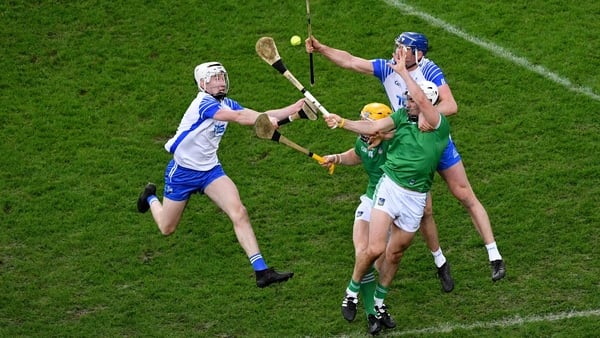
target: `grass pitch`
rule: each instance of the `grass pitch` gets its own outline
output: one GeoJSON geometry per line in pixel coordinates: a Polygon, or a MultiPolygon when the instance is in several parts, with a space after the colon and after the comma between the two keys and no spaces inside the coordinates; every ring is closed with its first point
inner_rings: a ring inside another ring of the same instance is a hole
{"type": "MultiPolygon", "coordinates": [[[[163,149],[196,91],[192,74],[195,64],[220,60],[230,72],[231,97],[258,111],[284,106],[301,97],[296,88],[258,57],[253,47],[260,36],[273,36],[288,68],[305,85],[309,84],[308,58],[303,48],[289,46],[289,36],[307,34],[304,2],[230,1],[130,1],[106,2],[82,1],[10,1],[0,4],[2,40],[0,89],[0,207],[0,336],[38,337],[43,336],[176,336],[262,337],[307,336],[365,336],[366,329],[360,311],[356,323],[346,324],[339,312],[340,301],[352,271],[353,257],[351,238],[352,215],[367,178],[360,168],[338,167],[333,177],[307,157],[279,144],[256,138],[252,129],[231,124],[219,152],[226,172],[237,184],[253,223],[263,253],[269,265],[295,271],[295,277],[283,285],[262,290],[255,287],[252,270],[236,240],[229,220],[203,196],[194,196],[175,235],[162,238],[149,216],[136,213],[135,200],[148,180],[162,185],[164,168],[170,157],[163,149]]],[[[430,57],[443,68],[459,106],[459,114],[449,120],[473,187],[490,215],[499,247],[507,263],[507,279],[492,284],[485,250],[466,213],[438,177],[434,189],[434,206],[443,250],[452,264],[456,287],[451,294],[441,294],[430,254],[419,238],[408,251],[386,302],[399,324],[388,336],[507,337],[521,336],[586,337],[597,333],[600,298],[599,227],[600,184],[598,176],[600,90],[597,3],[583,0],[576,6],[540,1],[495,2],[429,1],[358,1],[343,3],[312,0],[312,32],[323,42],[367,58],[391,56],[394,38],[402,31],[421,31],[430,38],[430,57]],[[529,61],[524,65],[498,55],[498,49],[529,61]],[[493,47],[489,50],[476,43],[481,40],[493,47]]],[[[337,68],[315,54],[315,86],[309,89],[328,110],[353,119],[365,103],[386,100],[377,80],[337,68]]],[[[352,147],[354,136],[344,131],[328,129],[322,121],[297,121],[282,128],[282,134],[319,154],[339,152],[352,147]]]]}

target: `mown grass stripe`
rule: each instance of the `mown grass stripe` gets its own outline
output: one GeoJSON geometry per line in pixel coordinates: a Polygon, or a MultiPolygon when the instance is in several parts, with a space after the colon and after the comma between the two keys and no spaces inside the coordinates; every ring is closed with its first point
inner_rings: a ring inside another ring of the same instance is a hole
{"type": "Polygon", "coordinates": [[[540,75],[574,92],[583,94],[597,101],[600,101],[600,95],[593,92],[591,88],[574,84],[568,79],[542,66],[533,64],[525,58],[516,55],[512,52],[504,48],[493,43],[488,42],[474,36],[448,23],[425,12],[420,11],[409,5],[401,1],[395,0],[385,0],[386,3],[399,9],[409,15],[417,16],[432,25],[443,29],[450,33],[460,37],[493,53],[498,56],[508,60],[514,63],[540,75]]]}
{"type": "Polygon", "coordinates": [[[454,324],[450,323],[434,327],[412,330],[397,331],[386,333],[389,336],[402,336],[424,334],[432,334],[449,333],[458,329],[465,330],[501,328],[532,323],[543,322],[550,322],[581,317],[585,317],[600,316],[600,309],[592,309],[594,310],[580,311],[567,311],[558,313],[539,316],[540,315],[534,315],[525,317],[517,316],[500,320],[487,322],[476,322],[469,324],[454,324]]]}

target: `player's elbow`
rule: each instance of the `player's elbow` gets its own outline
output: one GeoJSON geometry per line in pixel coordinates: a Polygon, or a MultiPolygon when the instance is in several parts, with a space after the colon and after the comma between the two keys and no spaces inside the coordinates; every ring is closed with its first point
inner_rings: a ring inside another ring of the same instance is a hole
{"type": "Polygon", "coordinates": [[[456,102],[454,101],[449,105],[447,114],[445,115],[452,115],[457,114],[458,110],[458,106],[456,102]]]}
{"type": "Polygon", "coordinates": [[[458,106],[455,100],[449,100],[447,101],[443,101],[441,104],[437,105],[437,110],[441,113],[446,116],[455,115],[458,111],[458,106]]]}

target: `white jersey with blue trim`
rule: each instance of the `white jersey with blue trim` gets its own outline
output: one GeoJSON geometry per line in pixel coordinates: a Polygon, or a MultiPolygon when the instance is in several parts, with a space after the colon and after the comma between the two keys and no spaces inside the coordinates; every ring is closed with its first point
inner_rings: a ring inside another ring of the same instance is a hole
{"type": "Polygon", "coordinates": [[[186,168],[201,171],[206,171],[211,169],[216,166],[219,162],[217,155],[219,144],[226,130],[228,122],[216,120],[213,118],[216,112],[222,108],[228,108],[232,110],[242,110],[243,108],[239,103],[226,97],[220,102],[212,96],[203,92],[199,92],[196,98],[192,101],[184,115],[179,125],[176,133],[165,145],[165,149],[174,155],[174,159],[177,164],[186,168]]]}
{"type": "MultiPolygon", "coordinates": [[[[405,107],[406,103],[405,93],[407,90],[406,82],[391,68],[386,64],[394,62],[393,59],[372,59],[373,71],[373,75],[379,79],[384,87],[393,111],[397,110],[400,108],[405,107]]],[[[430,81],[434,83],[439,87],[447,83],[446,82],[444,75],[440,68],[432,61],[423,57],[415,70],[409,72],[410,74],[417,83],[424,80],[430,81]]]]}

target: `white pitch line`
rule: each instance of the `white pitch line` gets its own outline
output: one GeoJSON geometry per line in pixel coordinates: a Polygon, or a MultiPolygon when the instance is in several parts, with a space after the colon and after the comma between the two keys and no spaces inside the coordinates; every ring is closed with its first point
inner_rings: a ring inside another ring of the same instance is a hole
{"type": "Polygon", "coordinates": [[[426,334],[434,334],[449,333],[458,329],[466,330],[485,329],[489,329],[497,327],[503,328],[531,323],[542,322],[549,322],[580,317],[585,317],[600,316],[600,309],[595,310],[581,311],[570,311],[553,314],[549,314],[541,316],[533,316],[523,317],[517,316],[510,318],[488,322],[477,322],[469,324],[446,324],[435,327],[431,327],[427,328],[401,331],[387,331],[385,336],[398,336],[426,334]]]}
{"type": "Polygon", "coordinates": [[[571,91],[583,94],[597,101],[600,101],[600,95],[593,92],[592,88],[573,84],[570,80],[559,75],[541,66],[533,64],[525,58],[517,56],[504,48],[471,35],[452,25],[427,13],[418,10],[398,0],[383,0],[389,5],[397,8],[409,15],[417,16],[434,26],[441,28],[447,31],[479,46],[499,56],[525,68],[539,74],[564,87],[571,91]]]}

